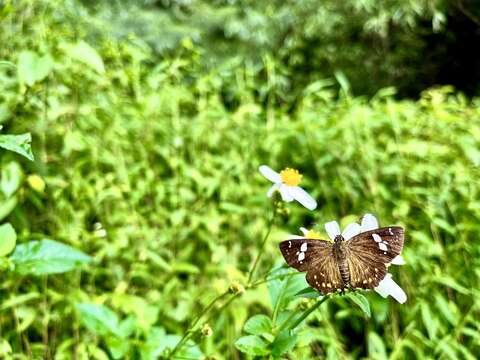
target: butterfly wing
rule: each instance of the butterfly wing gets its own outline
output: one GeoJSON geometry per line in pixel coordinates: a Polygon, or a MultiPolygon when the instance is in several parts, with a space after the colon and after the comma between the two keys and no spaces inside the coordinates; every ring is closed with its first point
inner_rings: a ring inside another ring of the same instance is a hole
{"type": "Polygon", "coordinates": [[[395,257],[400,254],[403,247],[404,239],[404,230],[400,227],[395,226],[391,227],[380,228],[361,233],[349,240],[345,242],[344,246],[350,277],[350,283],[351,287],[356,288],[370,289],[375,288],[386,275],[388,266],[395,257]]]}
{"type": "Polygon", "coordinates": [[[331,243],[323,240],[305,239],[297,239],[293,240],[287,240],[280,243],[280,249],[288,265],[302,272],[307,271],[306,279],[310,286],[316,289],[323,294],[327,294],[344,288],[344,284],[342,280],[337,262],[333,253],[333,248],[331,243]]]}

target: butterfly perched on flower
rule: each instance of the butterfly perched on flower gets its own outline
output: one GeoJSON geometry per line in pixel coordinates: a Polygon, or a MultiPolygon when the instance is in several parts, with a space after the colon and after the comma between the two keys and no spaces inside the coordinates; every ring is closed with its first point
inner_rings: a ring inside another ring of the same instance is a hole
{"type": "Polygon", "coordinates": [[[367,214],[363,217],[361,225],[356,223],[350,224],[341,234],[338,224],[335,220],[324,225],[329,237],[334,241],[319,240],[317,236],[308,239],[308,233],[304,232],[306,236],[293,238],[280,243],[280,249],[289,266],[303,272],[307,272],[306,279],[309,285],[325,295],[337,291],[341,292],[348,289],[374,289],[384,297],[391,295],[400,303],[406,302],[406,294],[393,280],[388,272],[388,265],[393,264],[400,265],[405,263],[400,255],[404,242],[404,229],[398,226],[394,226],[379,228],[376,218],[372,214],[367,214]]]}

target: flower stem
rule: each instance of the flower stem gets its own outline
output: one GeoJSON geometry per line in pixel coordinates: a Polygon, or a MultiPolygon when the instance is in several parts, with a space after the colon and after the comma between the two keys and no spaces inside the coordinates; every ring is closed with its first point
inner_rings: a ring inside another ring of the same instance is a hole
{"type": "Polygon", "coordinates": [[[305,311],[303,313],[292,325],[288,326],[287,327],[288,323],[293,316],[291,316],[285,321],[282,324],[278,330],[278,334],[279,333],[287,328],[291,330],[295,329],[298,325],[314,311],[324,302],[328,299],[328,296],[324,296],[324,297],[315,303],[315,304],[305,311]]]}
{"type": "Polygon", "coordinates": [[[169,359],[172,358],[175,353],[179,350],[192,334],[195,327],[202,317],[209,312],[212,307],[220,300],[229,294],[229,290],[228,290],[223,293],[219,295],[210,302],[197,316],[187,330],[183,336],[173,349],[168,356],[169,359]]]}
{"type": "Polygon", "coordinates": [[[274,222],[275,215],[276,211],[276,207],[274,203],[268,226],[268,229],[262,241],[260,246],[259,251],[252,267],[249,272],[247,284],[250,284],[252,280],[255,271],[258,265],[260,259],[264,252],[265,245],[267,240],[268,239],[272,229],[274,222]]]}
{"type": "MultiPolygon", "coordinates": [[[[265,245],[273,227],[276,210],[276,206],[274,203],[268,226],[268,229],[261,243],[258,254],[251,269],[250,270],[248,275],[247,288],[252,288],[256,286],[277,278],[277,277],[268,278],[252,283],[252,279],[260,259],[264,252],[265,245]]],[[[172,359],[175,353],[177,353],[180,349],[192,335],[195,327],[203,316],[207,314],[214,306],[217,302],[229,294],[229,289],[227,291],[219,295],[208,304],[195,319],[189,327],[183,336],[170,353],[167,359],[172,359]]],[[[218,310],[221,311],[237,298],[240,294],[237,293],[227,300],[218,310]]],[[[207,321],[211,318],[211,314],[207,319],[207,321]]],[[[283,277],[288,275],[282,275],[278,277],[283,277]]]]}

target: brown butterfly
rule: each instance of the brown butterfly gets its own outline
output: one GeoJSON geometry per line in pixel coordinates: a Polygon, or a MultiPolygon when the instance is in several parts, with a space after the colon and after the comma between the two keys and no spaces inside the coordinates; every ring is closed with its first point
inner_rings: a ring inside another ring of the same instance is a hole
{"type": "Polygon", "coordinates": [[[307,272],[306,279],[310,286],[325,294],[348,289],[375,289],[387,274],[387,268],[391,263],[402,264],[403,260],[400,255],[404,241],[404,231],[402,227],[394,226],[379,228],[377,220],[373,215],[367,214],[362,220],[362,225],[354,223],[349,225],[341,235],[337,221],[325,224],[327,232],[334,242],[316,239],[302,238],[286,240],[280,243],[280,249],[289,266],[303,272],[307,272]]]}

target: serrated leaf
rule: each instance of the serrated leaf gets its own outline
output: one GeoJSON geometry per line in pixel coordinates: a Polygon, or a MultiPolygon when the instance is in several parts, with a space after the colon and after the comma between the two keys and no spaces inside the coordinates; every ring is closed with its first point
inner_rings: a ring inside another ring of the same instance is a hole
{"type": "Polygon", "coordinates": [[[261,314],[254,316],[247,320],[244,326],[244,331],[249,334],[256,335],[260,335],[263,333],[267,333],[271,332],[272,328],[272,324],[271,320],[268,316],[261,314]]]}
{"type": "Polygon", "coordinates": [[[105,71],[103,60],[96,50],[87,43],[83,41],[81,41],[73,45],[67,47],[67,52],[69,56],[78,61],[88,66],[102,75],[105,71]]]}
{"type": "Polygon", "coordinates": [[[117,316],[114,312],[104,305],[89,303],[79,303],[75,305],[80,314],[80,320],[86,328],[98,335],[106,335],[111,334],[116,335],[122,338],[122,334],[119,330],[119,321],[117,316]]]}
{"type": "Polygon", "coordinates": [[[45,239],[38,241],[31,241],[27,243],[18,245],[15,250],[10,259],[15,266],[14,270],[18,273],[23,274],[43,275],[44,274],[62,273],[71,270],[80,265],[88,263],[92,260],[91,257],[72,247],[49,239],[45,239]]]}
{"type": "Polygon", "coordinates": [[[362,310],[365,315],[369,318],[371,317],[371,311],[369,302],[367,298],[363,295],[359,293],[350,293],[348,294],[347,295],[347,299],[348,298],[362,310]]]}
{"type": "Polygon", "coordinates": [[[254,356],[260,356],[269,354],[268,345],[264,340],[259,337],[255,335],[248,335],[250,336],[245,336],[238,339],[235,343],[236,348],[240,351],[247,354],[254,356]]]}
{"type": "Polygon", "coordinates": [[[35,159],[31,150],[31,137],[30,133],[19,134],[21,135],[0,134],[0,147],[17,153],[27,158],[32,161],[35,159]]]}
{"type": "Polygon", "coordinates": [[[0,226],[0,256],[4,256],[9,254],[15,248],[16,240],[17,237],[14,229],[9,222],[0,226]]]}

